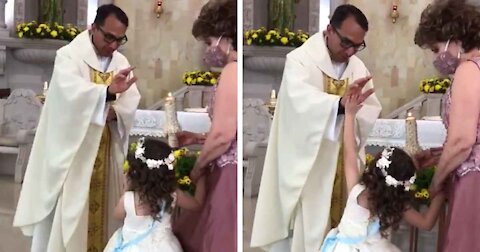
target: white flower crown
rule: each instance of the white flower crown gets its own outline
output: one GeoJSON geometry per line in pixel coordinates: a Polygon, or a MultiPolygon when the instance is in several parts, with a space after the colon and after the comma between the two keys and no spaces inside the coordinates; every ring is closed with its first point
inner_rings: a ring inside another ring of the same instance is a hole
{"type": "Polygon", "coordinates": [[[145,139],[143,137],[138,140],[135,152],[135,158],[142,161],[142,162],[146,164],[149,169],[157,169],[161,167],[159,166],[166,165],[170,171],[174,169],[174,165],[175,157],[173,152],[169,154],[167,158],[160,160],[151,159],[147,159],[144,155],[145,151],[144,143],[145,139]]]}
{"type": "Polygon", "coordinates": [[[386,148],[382,151],[381,158],[377,160],[376,165],[377,169],[378,167],[382,173],[385,177],[385,181],[388,186],[394,186],[392,187],[403,186],[405,190],[405,191],[409,191],[411,187],[414,183],[416,179],[416,175],[414,174],[409,180],[403,181],[399,181],[390,175],[388,174],[387,170],[392,161],[389,160],[393,153],[394,149],[395,148],[389,147],[387,148],[386,148]]]}

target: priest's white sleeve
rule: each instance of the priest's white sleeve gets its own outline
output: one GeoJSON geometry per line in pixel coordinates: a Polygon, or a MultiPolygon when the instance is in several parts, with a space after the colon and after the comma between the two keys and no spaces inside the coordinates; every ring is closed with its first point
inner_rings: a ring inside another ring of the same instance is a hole
{"type": "Polygon", "coordinates": [[[101,93],[98,100],[93,114],[91,120],[92,123],[100,126],[104,126],[106,121],[106,118],[108,114],[109,104],[108,106],[106,101],[107,93],[107,86],[105,86],[105,92],[101,93]]]}
{"type": "Polygon", "coordinates": [[[335,103],[334,104],[332,108],[332,112],[330,114],[326,128],[325,135],[324,137],[329,140],[333,141],[337,141],[339,139],[342,127],[342,124],[344,117],[343,115],[338,115],[338,112],[339,102],[335,103]]]}

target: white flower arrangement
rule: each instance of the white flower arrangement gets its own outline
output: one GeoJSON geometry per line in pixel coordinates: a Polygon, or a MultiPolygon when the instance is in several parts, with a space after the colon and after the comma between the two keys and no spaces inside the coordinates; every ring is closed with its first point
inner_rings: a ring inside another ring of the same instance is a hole
{"type": "Polygon", "coordinates": [[[135,152],[135,158],[141,160],[142,162],[146,164],[149,169],[157,169],[161,167],[159,166],[166,165],[170,171],[174,169],[175,156],[174,153],[170,153],[170,154],[167,158],[160,160],[150,159],[146,159],[144,155],[145,151],[145,147],[143,146],[144,142],[144,138],[140,138],[138,141],[135,152]]]}
{"type": "Polygon", "coordinates": [[[385,182],[388,186],[392,186],[396,188],[398,186],[403,186],[405,190],[406,191],[410,191],[411,186],[414,184],[416,177],[415,173],[409,180],[403,181],[399,181],[393,177],[394,176],[389,175],[387,171],[392,161],[390,160],[389,160],[393,153],[394,149],[390,147],[389,148],[385,148],[382,152],[381,157],[376,163],[376,167],[380,169],[382,173],[385,177],[385,182]]]}

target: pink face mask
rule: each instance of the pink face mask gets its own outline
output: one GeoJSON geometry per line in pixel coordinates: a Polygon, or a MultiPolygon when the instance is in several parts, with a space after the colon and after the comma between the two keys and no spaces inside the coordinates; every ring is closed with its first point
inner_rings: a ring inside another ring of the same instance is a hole
{"type": "Polygon", "coordinates": [[[455,73],[456,69],[460,63],[460,51],[457,56],[457,57],[452,56],[447,50],[449,45],[450,40],[448,40],[445,47],[444,51],[439,53],[435,60],[433,62],[434,67],[442,74],[445,75],[451,75],[455,73]]]}
{"type": "Polygon", "coordinates": [[[204,61],[208,66],[215,67],[222,67],[226,65],[228,60],[228,55],[230,51],[230,46],[228,49],[226,54],[220,47],[219,44],[222,38],[222,36],[220,36],[220,37],[215,45],[216,46],[210,46],[207,50],[204,57],[204,61]]]}

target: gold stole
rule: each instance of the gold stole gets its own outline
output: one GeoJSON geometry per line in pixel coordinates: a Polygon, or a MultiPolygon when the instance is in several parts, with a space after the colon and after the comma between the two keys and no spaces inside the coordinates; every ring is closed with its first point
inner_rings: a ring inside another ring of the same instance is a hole
{"type": "MultiPolygon", "coordinates": [[[[346,184],[344,172],[343,161],[343,135],[342,133],[340,139],[341,143],[337,163],[337,167],[335,176],[333,189],[331,201],[330,218],[331,226],[332,228],[337,227],[341,219],[347,200],[346,184]]],[[[323,73],[324,81],[324,91],[329,94],[335,95],[342,96],[344,95],[349,82],[348,78],[344,80],[337,80],[330,77],[323,73]]]]}
{"type": "MultiPolygon", "coordinates": [[[[102,251],[106,245],[107,238],[107,224],[108,204],[107,197],[109,160],[110,154],[110,145],[111,137],[108,125],[106,125],[103,131],[100,144],[95,161],[90,185],[89,198],[88,234],[88,252],[102,251]]],[[[94,69],[91,69],[91,81],[96,84],[101,85],[110,85],[113,78],[113,72],[105,73],[100,72],[94,69]]]]}

